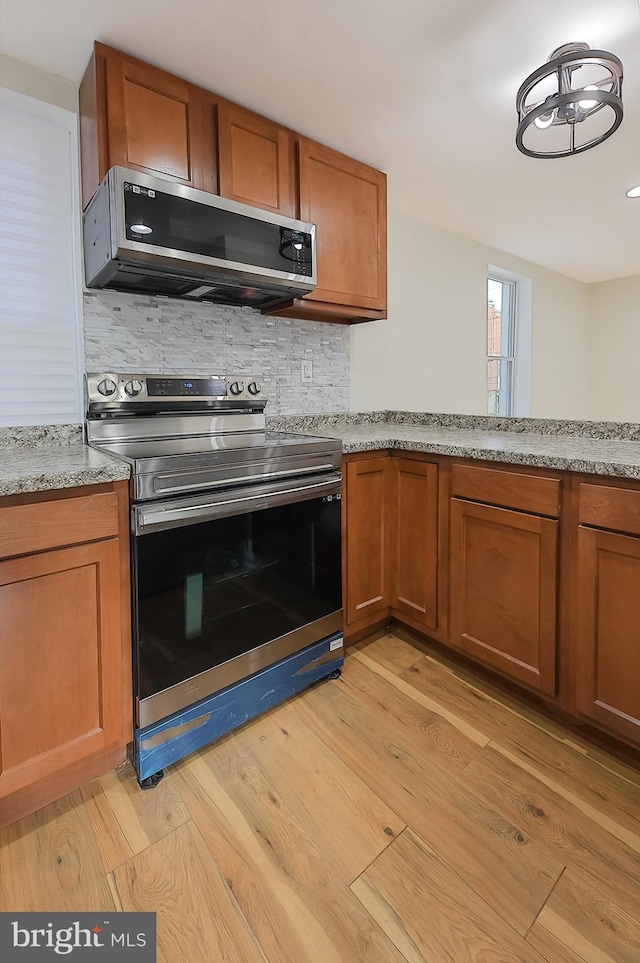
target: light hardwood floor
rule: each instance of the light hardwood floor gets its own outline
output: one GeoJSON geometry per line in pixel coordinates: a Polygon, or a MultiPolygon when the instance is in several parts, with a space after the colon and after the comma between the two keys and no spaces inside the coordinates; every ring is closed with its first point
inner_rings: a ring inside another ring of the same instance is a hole
{"type": "Polygon", "coordinates": [[[141,793],[129,766],[102,778],[0,833],[0,910],[155,910],[158,915],[159,960],[165,963],[404,963],[640,963],[640,774],[458,668],[426,656],[396,634],[366,642],[349,654],[341,680],[324,682],[171,769],[156,789],[141,793]]]}

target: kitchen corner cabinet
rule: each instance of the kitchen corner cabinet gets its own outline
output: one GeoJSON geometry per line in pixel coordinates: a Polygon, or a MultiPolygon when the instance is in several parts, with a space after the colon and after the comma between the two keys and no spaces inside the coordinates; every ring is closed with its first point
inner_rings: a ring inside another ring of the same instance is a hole
{"type": "Polygon", "coordinates": [[[292,132],[264,118],[227,101],[221,101],[218,108],[219,182],[220,195],[233,200],[292,217],[297,216],[297,195],[295,179],[295,167],[294,138],[292,132]]]}
{"type": "Polygon", "coordinates": [[[391,568],[392,606],[394,613],[406,618],[411,625],[430,630],[437,629],[438,551],[438,464],[410,458],[397,457],[392,459],[391,491],[392,503],[392,527],[391,568]]]}
{"type": "Polygon", "coordinates": [[[55,493],[60,497],[14,496],[0,500],[0,827],[16,820],[114,767],[124,759],[125,747],[131,736],[131,669],[128,573],[128,499],[126,483],[55,493]]]}
{"type": "Polygon", "coordinates": [[[348,626],[364,627],[367,622],[373,623],[388,614],[390,603],[390,495],[392,462],[386,455],[347,462],[344,474],[344,496],[346,508],[345,527],[345,550],[344,569],[347,574],[345,592],[345,619],[348,626]]]}
{"type": "Polygon", "coordinates": [[[394,614],[411,626],[436,632],[438,626],[438,550],[439,546],[438,465],[421,460],[384,455],[354,455],[345,460],[344,481],[345,517],[345,620],[347,637],[394,614]]]}

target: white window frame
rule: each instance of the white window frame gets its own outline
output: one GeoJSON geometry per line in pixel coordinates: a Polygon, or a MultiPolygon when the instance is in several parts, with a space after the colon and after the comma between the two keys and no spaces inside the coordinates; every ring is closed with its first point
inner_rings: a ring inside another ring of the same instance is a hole
{"type": "MultiPolygon", "coordinates": [[[[74,423],[83,424],[85,415],[83,387],[84,367],[83,289],[84,279],[81,228],[82,213],[80,195],[79,128],[79,119],[78,114],[70,110],[0,86],[0,103],[8,107],[49,122],[66,131],[70,140],[70,168],[68,174],[70,178],[70,194],[72,202],[71,219],[72,273],[71,282],[73,290],[71,326],[74,355],[73,364],[75,371],[74,423]]],[[[43,411],[41,424],[48,424],[47,413],[43,411]]]]}
{"type": "MultiPolygon", "coordinates": [[[[532,377],[532,327],[533,283],[531,278],[493,264],[487,264],[487,280],[494,280],[514,285],[513,337],[513,355],[509,357],[512,367],[510,410],[506,417],[531,417],[532,377]]],[[[487,360],[495,359],[502,360],[502,356],[491,356],[487,355],[487,360]]]]}

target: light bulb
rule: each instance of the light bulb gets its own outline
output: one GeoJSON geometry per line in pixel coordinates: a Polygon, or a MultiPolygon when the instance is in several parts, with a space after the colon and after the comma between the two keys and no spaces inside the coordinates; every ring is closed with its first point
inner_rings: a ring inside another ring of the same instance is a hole
{"type": "Polygon", "coordinates": [[[540,129],[545,129],[552,125],[554,118],[554,110],[548,113],[544,113],[535,119],[534,124],[540,129]]]}
{"type": "MultiPolygon", "coordinates": [[[[587,111],[593,108],[598,104],[598,100],[581,100],[577,102],[579,106],[582,110],[587,111]]],[[[584,88],[585,91],[590,90],[597,90],[598,88],[594,85],[589,85],[584,88]]]]}
{"type": "Polygon", "coordinates": [[[630,198],[640,198],[640,184],[630,189],[626,192],[626,196],[630,198]]]}
{"type": "Polygon", "coordinates": [[[150,227],[141,223],[137,224],[139,223],[130,225],[130,230],[135,233],[146,235],[152,233],[153,229],[150,227]]]}

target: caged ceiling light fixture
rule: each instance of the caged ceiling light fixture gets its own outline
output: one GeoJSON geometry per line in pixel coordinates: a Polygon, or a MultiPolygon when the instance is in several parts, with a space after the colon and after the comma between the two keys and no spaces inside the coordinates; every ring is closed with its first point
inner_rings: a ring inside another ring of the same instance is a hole
{"type": "Polygon", "coordinates": [[[542,158],[564,157],[583,152],[601,143],[613,134],[621,124],[623,116],[622,91],[623,69],[620,59],[607,51],[592,49],[585,43],[571,43],[558,48],[550,56],[547,62],[527,77],[518,91],[516,99],[518,118],[516,145],[521,152],[531,157],[542,158]]]}

